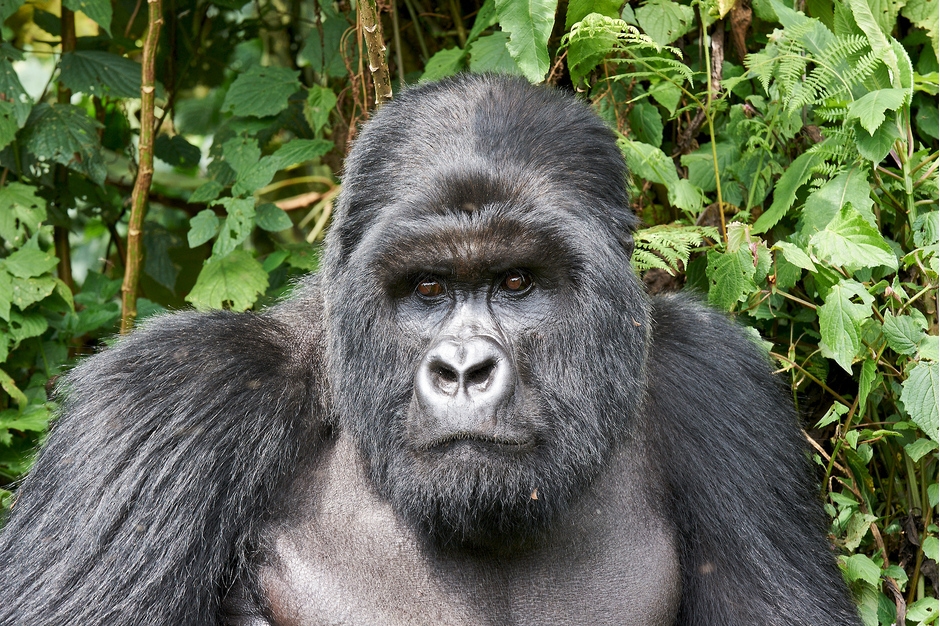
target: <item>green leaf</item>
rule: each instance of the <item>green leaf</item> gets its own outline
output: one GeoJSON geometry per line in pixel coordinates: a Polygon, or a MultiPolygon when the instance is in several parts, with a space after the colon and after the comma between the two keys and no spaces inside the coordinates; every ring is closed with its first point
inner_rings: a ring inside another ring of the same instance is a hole
{"type": "Polygon", "coordinates": [[[497,19],[495,4],[495,0],[485,0],[476,17],[472,28],[467,38],[468,43],[474,41],[486,30],[495,24],[497,19]]]}
{"type": "Polygon", "coordinates": [[[626,25],[620,20],[615,20],[596,13],[591,13],[583,18],[570,32],[568,38],[568,64],[573,82],[577,84],[590,72],[616,47],[619,37],[626,25]]]}
{"type": "Polygon", "coordinates": [[[904,5],[901,14],[918,27],[926,31],[933,47],[933,52],[935,56],[940,55],[940,13],[937,6],[936,0],[908,0],[904,5]]]}
{"type": "Polygon", "coordinates": [[[304,163],[321,157],[329,152],[334,146],[333,142],[322,139],[294,139],[283,145],[272,155],[275,160],[278,169],[283,169],[304,163]]]}
{"type": "Polygon", "coordinates": [[[845,120],[858,119],[862,126],[870,135],[874,135],[885,119],[885,110],[897,111],[909,98],[909,91],[901,89],[880,89],[867,93],[849,104],[845,120]]]}
{"type": "Polygon", "coordinates": [[[907,455],[916,463],[927,454],[938,449],[938,444],[936,441],[926,438],[919,438],[912,443],[905,445],[904,448],[907,455]]]}
{"type": "Polygon", "coordinates": [[[24,4],[25,0],[0,0],[0,23],[1,23],[11,16],[24,4]]]}
{"type": "MultiPolygon", "coordinates": [[[[42,300],[51,294],[56,286],[56,281],[53,277],[47,276],[33,278],[24,278],[12,277],[12,301],[18,308],[22,310],[34,303],[42,300]]],[[[11,311],[11,318],[13,314],[11,311]]]]}
{"type": "Polygon", "coordinates": [[[893,114],[881,124],[872,136],[867,131],[863,129],[857,120],[853,124],[856,136],[856,146],[860,155],[876,164],[880,163],[888,154],[896,141],[902,137],[896,123],[893,114]]]}
{"type": "Polygon", "coordinates": [[[574,24],[581,21],[588,15],[592,13],[597,13],[610,18],[620,18],[620,10],[623,5],[622,0],[571,0],[568,4],[565,27],[569,31],[574,24]]]}
{"type": "Polygon", "coordinates": [[[848,280],[842,280],[831,288],[823,304],[818,309],[821,340],[819,344],[823,356],[832,359],[851,375],[852,371],[852,363],[861,346],[861,323],[871,315],[870,307],[874,299],[859,282],[848,280]],[[862,303],[852,302],[855,297],[862,299],[862,303]]]}
{"type": "Polygon", "coordinates": [[[814,428],[818,429],[826,426],[832,423],[839,421],[842,417],[848,413],[849,408],[839,402],[833,402],[823,417],[815,424],[814,428]]]}
{"type": "Polygon", "coordinates": [[[20,408],[24,408],[28,404],[28,400],[26,396],[16,385],[14,379],[6,372],[0,369],[0,386],[20,408]]]}
{"type": "Polygon", "coordinates": [[[469,68],[471,72],[477,73],[492,72],[517,75],[521,74],[521,70],[511,55],[508,47],[509,35],[501,30],[490,35],[481,37],[469,45],[469,68]]]}
{"type": "Polygon", "coordinates": [[[58,163],[87,176],[97,184],[103,185],[106,175],[106,170],[102,156],[102,151],[97,132],[100,125],[89,117],[82,108],[73,105],[40,103],[33,110],[23,134],[22,140],[26,149],[41,161],[58,163]]]}
{"type": "Polygon", "coordinates": [[[547,45],[554,23],[554,18],[557,6],[557,0],[496,0],[496,9],[501,30],[509,34],[508,50],[525,77],[533,83],[541,82],[548,71],[550,62],[547,45]]]}
{"type": "Polygon", "coordinates": [[[733,309],[737,302],[741,301],[756,288],[753,278],[756,270],[753,255],[748,247],[744,247],[734,252],[725,252],[709,251],[707,255],[708,265],[706,270],[709,281],[708,301],[714,306],[723,310],[729,311],[733,309]]]}
{"type": "Polygon", "coordinates": [[[425,66],[424,72],[419,80],[422,82],[433,81],[456,74],[465,68],[464,58],[467,52],[460,47],[440,50],[431,57],[425,66]]]}
{"type": "Polygon", "coordinates": [[[129,59],[109,52],[89,50],[63,53],[60,64],[60,79],[64,85],[73,91],[93,96],[110,96],[116,98],[140,98],[141,78],[141,65],[129,59]]]}
{"type": "Polygon", "coordinates": [[[932,210],[917,217],[912,227],[914,243],[918,247],[925,247],[937,244],[940,239],[940,211],[936,210],[932,210]]]}
{"type": "Polygon", "coordinates": [[[683,95],[681,89],[675,84],[666,80],[659,81],[651,80],[651,84],[648,90],[648,92],[653,99],[669,111],[670,115],[674,115],[683,95]]]}
{"type": "Polygon", "coordinates": [[[858,408],[858,414],[864,414],[866,407],[868,397],[872,387],[872,383],[876,380],[877,374],[877,364],[872,358],[867,358],[863,361],[859,377],[858,408]]]}
{"type": "Polygon", "coordinates": [[[46,203],[44,199],[36,194],[37,188],[17,182],[9,182],[5,185],[0,187],[0,237],[14,247],[20,247],[29,235],[37,232],[42,221],[46,219],[46,203]]]}
{"type": "Polygon", "coordinates": [[[207,242],[217,235],[220,225],[220,220],[211,209],[206,209],[201,211],[190,220],[190,230],[188,231],[187,238],[190,248],[195,248],[207,242]]]}
{"type": "Polygon", "coordinates": [[[802,224],[801,231],[807,237],[826,228],[843,206],[850,203],[865,219],[872,227],[877,225],[872,209],[871,187],[865,169],[860,167],[856,167],[840,174],[809,195],[801,213],[802,224]]]}
{"type": "Polygon", "coordinates": [[[279,168],[278,160],[274,157],[270,156],[265,156],[253,167],[238,173],[236,181],[232,188],[232,194],[236,196],[249,196],[257,192],[271,181],[279,168]]]}
{"type": "Polygon", "coordinates": [[[171,137],[165,134],[161,134],[156,137],[154,148],[154,155],[158,158],[166,163],[175,167],[190,168],[198,165],[201,159],[202,154],[199,148],[193,145],[180,135],[175,135],[171,137]]]}
{"type": "Polygon", "coordinates": [[[925,597],[907,606],[906,619],[920,625],[933,623],[937,620],[937,616],[940,615],[940,600],[934,597],[925,597]]]}
{"type": "Polygon", "coordinates": [[[670,202],[677,207],[689,212],[698,214],[703,205],[706,198],[703,193],[686,179],[679,179],[677,184],[667,187],[667,195],[670,202]]]}
{"type": "Polygon", "coordinates": [[[38,311],[32,311],[21,313],[16,311],[12,311],[10,317],[10,333],[15,342],[20,342],[25,339],[42,335],[49,326],[48,321],[44,315],[38,311]]]}
{"type": "Polygon", "coordinates": [[[808,255],[800,247],[788,242],[780,241],[774,244],[773,249],[778,249],[782,252],[784,257],[789,263],[812,272],[816,272],[816,266],[808,255]]]}
{"type": "Polygon", "coordinates": [[[263,117],[276,115],[288,107],[288,98],[301,88],[297,71],[279,67],[264,67],[255,65],[251,67],[237,77],[226,94],[222,108],[222,112],[230,112],[237,116],[263,117]]]}
{"type": "Polygon", "coordinates": [[[292,227],[292,222],[286,212],[275,205],[271,203],[265,203],[258,206],[256,212],[256,222],[258,226],[264,230],[271,232],[278,232],[292,227]]]}
{"type": "Polygon", "coordinates": [[[635,10],[635,15],[642,31],[646,33],[655,42],[660,45],[668,45],[689,31],[695,20],[694,10],[688,6],[667,0],[651,0],[635,10]]]}
{"type": "Polygon", "coordinates": [[[189,198],[189,202],[192,203],[209,202],[217,198],[224,188],[222,184],[214,180],[208,180],[193,191],[189,198]]]}
{"type": "Polygon", "coordinates": [[[16,121],[19,128],[24,127],[29,117],[33,104],[32,100],[23,87],[16,72],[8,59],[0,59],[0,98],[13,104],[16,121]]]}
{"type": "Polygon", "coordinates": [[[815,168],[823,164],[824,158],[818,153],[804,152],[793,161],[775,185],[774,194],[774,199],[770,207],[756,221],[752,230],[755,234],[766,232],[782,219],[793,205],[799,188],[808,181],[815,168]]]}
{"type": "Polygon", "coordinates": [[[900,399],[911,418],[926,435],[935,441],[940,441],[938,413],[938,404],[940,400],[938,396],[938,385],[940,385],[940,363],[932,361],[920,361],[909,371],[907,379],[902,382],[902,391],[900,399]]]}
{"type": "Polygon", "coordinates": [[[917,352],[919,344],[925,335],[926,325],[924,321],[915,319],[912,315],[895,316],[889,313],[884,316],[883,331],[888,344],[894,351],[900,354],[913,355],[917,352]]]}
{"type": "Polygon", "coordinates": [[[638,141],[660,148],[662,143],[664,126],[659,109],[655,105],[641,101],[635,103],[628,115],[629,127],[638,141]]]}
{"type": "Polygon", "coordinates": [[[4,148],[12,142],[16,134],[19,129],[15,114],[15,107],[13,103],[0,99],[0,149],[4,148]]]}
{"type": "Polygon", "coordinates": [[[110,0],[63,0],[63,4],[72,11],[80,11],[97,23],[110,37],[111,33],[110,30],[112,18],[112,9],[110,0]]]}
{"type": "Polygon", "coordinates": [[[268,277],[261,265],[250,253],[244,250],[236,250],[224,258],[210,258],[201,271],[194,287],[185,299],[200,310],[228,308],[237,311],[247,310],[255,303],[259,295],[264,293],[268,285],[268,277]]]}
{"type": "Polygon", "coordinates": [[[44,275],[57,266],[58,260],[53,254],[31,247],[24,247],[12,253],[9,257],[0,262],[5,266],[8,272],[14,276],[22,278],[29,278],[44,275]]]}
{"type": "Polygon", "coordinates": [[[304,116],[314,133],[318,133],[328,124],[330,115],[337,103],[337,98],[334,92],[326,86],[314,85],[309,89],[307,98],[304,107],[304,116]]]}
{"type": "Polygon", "coordinates": [[[253,198],[223,198],[217,203],[226,207],[227,213],[224,224],[213,247],[212,255],[215,259],[225,257],[249,237],[254,224],[255,216],[255,202],[253,198]]]}
{"type": "Polygon", "coordinates": [[[222,152],[226,163],[238,174],[246,173],[257,167],[261,157],[261,150],[256,139],[244,136],[238,136],[225,142],[222,147],[222,152]]]}
{"type": "Polygon", "coordinates": [[[847,557],[840,557],[841,564],[844,570],[846,579],[851,582],[857,580],[861,580],[866,582],[873,587],[878,587],[880,582],[881,571],[880,567],[873,562],[870,557],[862,554],[855,554],[847,557]]]}
{"type": "MultiPolygon", "coordinates": [[[[12,301],[12,277],[0,264],[0,318],[9,322],[10,318],[12,301]]],[[[2,337],[0,337],[0,350],[5,345],[2,337]]]]}
{"type": "Polygon", "coordinates": [[[668,186],[677,184],[679,180],[674,163],[660,148],[644,143],[627,139],[621,139],[617,141],[625,157],[629,169],[633,175],[648,181],[668,186]]]}
{"type": "MultiPolygon", "coordinates": [[[[706,192],[717,190],[711,142],[702,145],[695,151],[681,157],[680,162],[688,168],[688,180],[694,185],[706,192]]],[[[727,172],[741,157],[736,145],[723,141],[716,144],[715,149],[718,159],[718,168],[720,172],[727,172]]]]}
{"type": "Polygon", "coordinates": [[[817,233],[810,238],[810,245],[817,257],[828,262],[835,267],[844,267],[852,272],[861,268],[872,268],[884,265],[896,270],[898,263],[896,256],[879,231],[874,228],[850,205],[845,205],[836,217],[827,225],[826,229],[817,233]]]}
{"type": "Polygon", "coordinates": [[[900,78],[900,73],[897,55],[875,19],[867,0],[847,0],[847,3],[858,26],[863,31],[867,38],[873,54],[889,69],[892,87],[901,87],[900,78]]]}

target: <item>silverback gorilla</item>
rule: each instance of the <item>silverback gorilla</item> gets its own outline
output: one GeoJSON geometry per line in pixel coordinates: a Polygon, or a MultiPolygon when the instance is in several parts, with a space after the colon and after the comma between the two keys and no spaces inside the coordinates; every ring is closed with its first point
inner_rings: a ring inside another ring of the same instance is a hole
{"type": "Polygon", "coordinates": [[[300,285],[295,296],[263,313],[183,313],[162,317],[76,368],[65,382],[63,410],[13,508],[0,542],[0,625],[418,624],[819,625],[854,624],[859,621],[825,538],[824,521],[799,429],[763,358],[725,317],[682,297],[648,297],[630,266],[634,219],[626,197],[624,163],[611,132],[586,106],[557,91],[504,77],[470,75],[406,90],[366,124],[347,161],[343,190],[319,274],[300,285]]]}

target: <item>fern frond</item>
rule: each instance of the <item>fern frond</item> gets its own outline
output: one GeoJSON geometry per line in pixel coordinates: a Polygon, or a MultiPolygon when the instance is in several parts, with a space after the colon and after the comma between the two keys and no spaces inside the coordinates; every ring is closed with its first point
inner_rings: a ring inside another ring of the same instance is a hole
{"type": "Polygon", "coordinates": [[[718,239],[717,229],[712,227],[665,224],[637,231],[634,236],[635,246],[632,263],[639,272],[654,268],[662,269],[674,275],[680,270],[680,264],[685,266],[692,251],[703,243],[706,238],[718,239]]]}

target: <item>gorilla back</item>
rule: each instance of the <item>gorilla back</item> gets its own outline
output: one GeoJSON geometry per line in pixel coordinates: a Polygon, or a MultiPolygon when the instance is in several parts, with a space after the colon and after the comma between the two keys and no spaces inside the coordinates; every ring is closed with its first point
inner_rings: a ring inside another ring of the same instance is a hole
{"type": "Polygon", "coordinates": [[[306,281],[294,297],[262,314],[188,313],[163,317],[74,369],[65,384],[62,414],[24,485],[0,539],[0,624],[652,624],[856,624],[858,619],[829,549],[799,427],[761,356],[726,318],[682,297],[648,298],[630,266],[634,220],[625,195],[625,168],[612,133],[590,110],[567,95],[510,78],[470,75],[409,89],[374,115],[351,151],[321,274],[306,281]]]}

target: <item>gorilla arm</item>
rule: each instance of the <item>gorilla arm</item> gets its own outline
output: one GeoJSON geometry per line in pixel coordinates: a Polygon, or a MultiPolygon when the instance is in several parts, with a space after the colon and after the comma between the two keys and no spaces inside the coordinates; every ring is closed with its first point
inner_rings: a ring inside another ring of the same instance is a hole
{"type": "Polygon", "coordinates": [[[645,417],[652,423],[654,452],[671,484],[673,516],[678,530],[684,591],[677,624],[845,625],[859,622],[825,537],[824,521],[803,438],[792,410],[792,404],[769,373],[767,359],[723,315],[681,297],[654,298],[654,323],[645,417]]]}
{"type": "Polygon", "coordinates": [[[320,315],[318,303],[301,298],[264,315],[223,313],[163,316],[76,368],[65,382],[66,402],[34,469],[21,488],[9,520],[0,537],[0,625],[33,625],[143,623],[154,625],[216,624],[222,597],[243,566],[262,512],[284,483],[299,454],[306,454],[318,441],[319,331],[320,315]],[[288,325],[283,319],[303,315],[288,325]]]}

